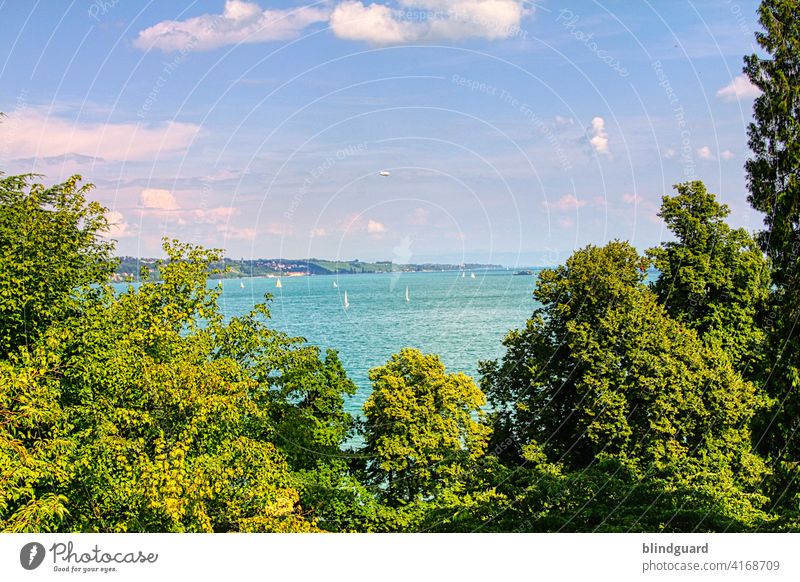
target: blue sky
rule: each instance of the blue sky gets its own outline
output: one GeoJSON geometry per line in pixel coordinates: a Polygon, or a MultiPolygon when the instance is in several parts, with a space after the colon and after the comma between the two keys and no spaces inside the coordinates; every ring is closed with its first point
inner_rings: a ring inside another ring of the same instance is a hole
{"type": "Polygon", "coordinates": [[[753,52],[757,2],[738,0],[706,2],[531,2],[520,0],[333,0],[310,4],[288,1],[96,2],[0,2],[0,110],[7,114],[0,127],[0,169],[6,173],[39,172],[49,184],[77,172],[96,185],[94,196],[108,208],[120,254],[156,256],[162,235],[226,249],[229,257],[316,257],[407,262],[495,262],[513,266],[562,262],[574,248],[621,237],[643,250],[668,236],[656,214],[660,199],[677,182],[700,178],[731,207],[733,224],[756,231],[762,220],[747,204],[743,167],[754,88],[741,76],[742,56],[753,52]]]}

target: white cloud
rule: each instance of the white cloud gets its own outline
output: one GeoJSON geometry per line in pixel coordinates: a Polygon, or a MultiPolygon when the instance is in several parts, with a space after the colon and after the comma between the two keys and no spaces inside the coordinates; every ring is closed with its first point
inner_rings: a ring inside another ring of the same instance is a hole
{"type": "Polygon", "coordinates": [[[371,234],[381,234],[386,232],[387,230],[386,226],[383,223],[370,219],[367,224],[367,231],[371,234]]]}
{"type": "Polygon", "coordinates": [[[636,194],[624,193],[622,197],[624,202],[627,204],[638,204],[642,202],[642,197],[636,194]]]}
{"type": "Polygon", "coordinates": [[[108,211],[105,216],[109,223],[109,227],[106,232],[106,236],[109,238],[123,238],[133,236],[136,234],[130,224],[128,224],[121,212],[115,211],[108,211]]]}
{"type": "Polygon", "coordinates": [[[719,89],[716,93],[717,97],[729,102],[746,99],[751,99],[759,96],[761,92],[756,86],[752,84],[747,76],[743,74],[734,78],[731,83],[719,89]]]}
{"type": "Polygon", "coordinates": [[[313,24],[327,21],[329,13],[325,10],[306,6],[292,9],[264,10],[256,3],[239,0],[227,0],[222,14],[206,14],[182,21],[167,20],[156,24],[140,32],[133,45],[145,51],[155,47],[165,52],[176,51],[209,50],[223,46],[244,43],[257,43],[298,38],[305,28],[313,24]]]}
{"type": "MultiPolygon", "coordinates": [[[[167,217],[182,226],[193,224],[216,225],[227,225],[238,211],[233,207],[187,208],[181,206],[172,191],[165,189],[149,188],[141,191],[139,197],[139,205],[146,215],[162,218],[167,217]]],[[[182,192],[182,198],[194,193],[182,192]]]]}
{"type": "Polygon", "coordinates": [[[610,155],[608,135],[605,128],[605,120],[601,117],[593,117],[590,130],[592,136],[589,141],[593,149],[597,154],[610,155]]]}
{"type": "Polygon", "coordinates": [[[677,152],[676,151],[676,150],[672,148],[669,148],[665,150],[664,154],[664,158],[667,159],[671,159],[675,157],[677,152]]]}
{"type": "Polygon", "coordinates": [[[50,115],[38,109],[26,109],[18,114],[10,113],[9,119],[13,118],[13,131],[6,132],[0,123],[0,140],[7,152],[12,152],[15,158],[40,158],[76,154],[101,158],[106,161],[147,160],[159,155],[184,150],[197,135],[200,129],[198,125],[171,121],[160,126],[148,126],[132,123],[82,123],[50,115]]]}
{"type": "Polygon", "coordinates": [[[557,115],[554,120],[555,121],[555,125],[560,126],[566,126],[574,124],[574,119],[571,117],[566,117],[559,115],[557,115]]]}
{"type": "Polygon", "coordinates": [[[219,230],[228,238],[235,239],[254,240],[257,235],[257,231],[253,228],[242,228],[227,225],[224,227],[219,230]]]}
{"type": "Polygon", "coordinates": [[[140,194],[140,204],[143,208],[147,209],[169,211],[173,211],[179,209],[176,199],[170,191],[165,189],[154,189],[151,188],[143,190],[140,194]]]}
{"type": "Polygon", "coordinates": [[[311,236],[316,237],[323,237],[327,235],[327,230],[324,228],[316,228],[311,230],[311,236]]]}
{"type": "Polygon", "coordinates": [[[236,209],[232,207],[215,207],[217,208],[199,209],[191,210],[187,211],[187,217],[196,222],[207,224],[216,224],[228,222],[236,212],[236,209]]]}
{"type": "Polygon", "coordinates": [[[533,8],[525,8],[523,0],[400,0],[400,10],[394,10],[385,4],[374,3],[366,4],[357,0],[346,0],[336,6],[330,18],[331,29],[337,37],[348,40],[363,41],[377,45],[397,44],[443,40],[462,40],[473,38],[500,40],[519,34],[522,19],[533,12],[533,8]]]}
{"type": "Polygon", "coordinates": [[[365,41],[375,44],[400,44],[415,41],[415,32],[411,23],[394,20],[392,9],[385,5],[373,4],[367,6],[357,1],[345,1],[336,6],[330,18],[331,29],[337,37],[348,40],[365,41]]]}
{"type": "Polygon", "coordinates": [[[699,158],[703,160],[714,160],[715,156],[709,146],[704,146],[697,149],[696,152],[699,158]]]}
{"type": "Polygon", "coordinates": [[[578,199],[574,194],[566,194],[554,202],[548,202],[547,207],[554,210],[563,211],[578,209],[586,205],[587,201],[578,199]]]}
{"type": "Polygon", "coordinates": [[[730,150],[727,149],[722,152],[721,151],[720,157],[724,160],[728,161],[735,157],[735,153],[730,150]]]}

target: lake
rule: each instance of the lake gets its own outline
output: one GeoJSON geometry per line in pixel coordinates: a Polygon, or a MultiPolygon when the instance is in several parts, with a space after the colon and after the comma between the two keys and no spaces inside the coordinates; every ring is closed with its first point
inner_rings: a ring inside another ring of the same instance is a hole
{"type": "MultiPolygon", "coordinates": [[[[535,285],[535,276],[503,271],[476,271],[474,280],[468,272],[464,278],[459,272],[367,274],[328,276],[282,277],[279,289],[274,278],[223,279],[219,305],[226,318],[245,314],[269,292],[274,296],[270,306],[273,328],[305,339],[313,345],[337,350],[347,373],[359,388],[357,394],[346,402],[348,412],[358,414],[371,389],[367,371],[383,364],[403,347],[415,347],[426,353],[438,353],[449,371],[460,371],[477,378],[478,361],[497,358],[504,352],[501,342],[509,330],[523,326],[537,305],[531,295],[535,285]],[[345,291],[350,307],[344,308],[345,291]],[[410,297],[406,302],[406,287],[410,297]]],[[[116,284],[120,292],[128,287],[124,284],[116,284]]]]}

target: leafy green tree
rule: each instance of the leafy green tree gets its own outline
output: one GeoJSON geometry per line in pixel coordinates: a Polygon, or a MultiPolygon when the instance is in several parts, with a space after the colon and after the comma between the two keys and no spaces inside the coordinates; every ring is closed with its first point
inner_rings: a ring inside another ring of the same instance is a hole
{"type": "Polygon", "coordinates": [[[800,259],[800,3],[796,0],[762,0],[759,9],[759,20],[764,30],[756,33],[756,41],[767,54],[765,58],[755,54],[745,57],[744,72],[761,93],[754,101],[754,120],[748,127],[749,145],[752,155],[745,165],[750,193],[749,200],[754,208],[764,213],[767,230],[761,233],[759,240],[772,261],[774,283],[790,295],[794,306],[800,294],[798,263],[800,259]]]}
{"type": "Polygon", "coordinates": [[[614,461],[647,478],[663,480],[675,487],[682,483],[711,491],[732,492],[719,503],[727,507],[733,497],[747,500],[749,512],[765,502],[757,489],[766,471],[763,461],[752,452],[750,424],[755,410],[764,404],[754,385],[743,380],[718,344],[704,345],[693,330],[670,318],[643,280],[646,261],[627,243],[613,242],[601,248],[588,246],[572,255],[565,266],[542,272],[534,296],[542,304],[524,330],[510,333],[505,342],[507,353],[501,362],[483,364],[483,385],[496,412],[496,441],[503,438],[515,444],[505,459],[526,464],[525,451],[534,446],[568,473],[587,470],[598,462],[614,461]]]}
{"type": "Polygon", "coordinates": [[[755,209],[765,214],[765,229],[757,236],[761,246],[771,260],[774,289],[767,319],[769,338],[769,364],[767,389],[777,406],[761,419],[760,448],[771,456],[776,469],[772,487],[775,504],[800,515],[800,456],[797,452],[800,427],[800,301],[800,3],[796,0],[762,0],[759,9],[759,20],[764,31],[756,33],[756,40],[766,54],[745,56],[744,72],[761,93],[754,101],[753,122],[747,127],[751,154],[745,165],[749,192],[748,200],[755,209]]]}
{"type": "Polygon", "coordinates": [[[560,455],[569,451],[573,459],[582,459],[578,465],[591,461],[592,451],[578,446],[581,436],[576,419],[582,398],[576,386],[581,376],[571,355],[570,337],[575,326],[598,327],[607,312],[636,303],[636,296],[643,292],[646,262],[628,243],[614,242],[603,248],[589,247],[574,254],[564,266],[540,272],[534,297],[542,306],[535,310],[523,329],[510,331],[503,343],[507,351],[500,362],[482,362],[480,371],[482,375],[481,386],[488,397],[493,410],[492,419],[494,430],[492,446],[509,441],[511,446],[501,447],[500,458],[513,463],[521,460],[522,447],[532,439],[547,441],[550,449],[560,455]]]}
{"type": "Polygon", "coordinates": [[[369,372],[374,390],[365,403],[364,453],[370,460],[369,472],[372,480],[383,487],[382,497],[391,505],[400,505],[427,497],[449,480],[463,473],[468,463],[483,454],[490,430],[480,421],[485,398],[472,379],[461,373],[448,373],[437,355],[424,355],[415,349],[403,349],[384,365],[369,372]]]}
{"type": "Polygon", "coordinates": [[[652,287],[670,316],[698,333],[704,340],[718,342],[740,370],[753,377],[759,369],[758,361],[766,337],[758,320],[767,304],[770,285],[768,264],[752,237],[743,229],[731,229],[725,221],[730,212],[726,205],[718,203],[714,194],[708,192],[701,181],[676,184],[677,195],[663,197],[660,216],[677,239],[647,251],[660,275],[652,287]]]}
{"type": "Polygon", "coordinates": [[[5,176],[0,181],[0,315],[0,356],[6,355],[22,345],[30,345],[51,323],[74,315],[82,309],[86,299],[92,295],[90,285],[104,283],[115,269],[112,260],[113,243],[101,237],[108,225],[103,208],[96,202],[87,202],[86,195],[92,188],[91,184],[79,185],[81,177],[76,175],[65,182],[48,188],[33,182],[35,175],[5,176]]]}
{"type": "MultiPolygon", "coordinates": [[[[255,371],[267,360],[283,358],[293,341],[261,325],[251,330],[263,345],[270,344],[269,353],[230,353],[228,327],[216,307],[217,290],[206,288],[207,266],[219,253],[173,243],[164,245],[171,261],[161,268],[163,282],[146,284],[115,297],[107,291],[104,301],[88,305],[82,319],[52,325],[30,349],[24,347],[2,367],[0,380],[3,428],[0,444],[0,472],[13,475],[0,489],[0,526],[11,531],[310,531],[316,528],[300,508],[300,497],[289,465],[274,441],[274,429],[268,406],[259,396],[271,388],[255,371]],[[41,411],[43,423],[30,419],[31,411],[41,411]]],[[[244,318],[251,320],[267,314],[263,305],[244,318]]],[[[241,320],[233,319],[232,328],[241,328],[241,320]]]]}

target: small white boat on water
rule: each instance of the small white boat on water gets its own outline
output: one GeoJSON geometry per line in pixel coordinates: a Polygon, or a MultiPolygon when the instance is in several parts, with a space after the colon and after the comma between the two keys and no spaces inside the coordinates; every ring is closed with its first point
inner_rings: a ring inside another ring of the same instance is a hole
{"type": "Polygon", "coordinates": [[[276,284],[276,288],[282,288],[282,285],[280,277],[277,280],[276,284]]]}
{"type": "Polygon", "coordinates": [[[343,303],[344,305],[344,309],[348,309],[350,304],[349,304],[347,292],[346,290],[344,294],[344,299],[343,303]]]}
{"type": "Polygon", "coordinates": [[[333,288],[338,288],[338,285],[336,281],[333,281],[333,288]]]}
{"type": "Polygon", "coordinates": [[[405,292],[405,300],[406,302],[410,302],[409,289],[407,285],[405,292]]]}
{"type": "Polygon", "coordinates": [[[383,171],[379,172],[379,175],[383,177],[387,177],[390,176],[390,172],[386,171],[383,171]]]}
{"type": "Polygon", "coordinates": [[[461,278],[465,278],[465,274],[463,271],[461,274],[461,278]]]}
{"type": "Polygon", "coordinates": [[[240,282],[240,288],[244,289],[245,287],[244,283],[242,282],[240,282]]]}
{"type": "Polygon", "coordinates": [[[473,273],[475,272],[471,273],[471,279],[475,279],[476,277],[477,276],[473,273]]]}

